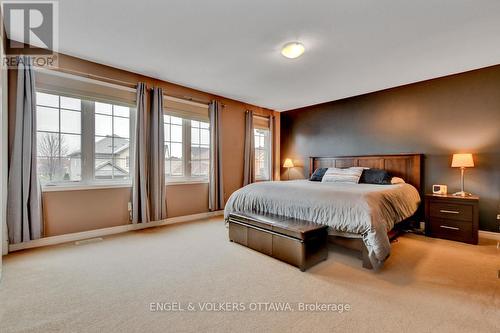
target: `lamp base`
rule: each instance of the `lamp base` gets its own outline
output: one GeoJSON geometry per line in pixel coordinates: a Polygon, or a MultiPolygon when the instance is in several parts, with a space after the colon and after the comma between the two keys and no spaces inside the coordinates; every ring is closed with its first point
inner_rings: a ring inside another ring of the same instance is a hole
{"type": "Polygon", "coordinates": [[[465,197],[472,196],[472,194],[468,192],[460,191],[461,192],[457,192],[452,195],[457,196],[465,197]]]}

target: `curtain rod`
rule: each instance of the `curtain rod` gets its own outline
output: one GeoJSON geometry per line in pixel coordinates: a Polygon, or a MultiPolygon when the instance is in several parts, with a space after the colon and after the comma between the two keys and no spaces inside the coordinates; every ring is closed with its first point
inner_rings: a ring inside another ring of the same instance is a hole
{"type": "MultiPolygon", "coordinates": [[[[126,90],[131,92],[136,90],[137,83],[130,82],[114,79],[92,74],[84,73],[79,71],[64,69],[51,69],[44,67],[36,66],[35,70],[47,73],[57,75],[63,74],[68,75],[75,76],[86,79],[96,81],[100,84],[107,84],[112,86],[118,89],[126,90]]],[[[165,95],[165,97],[169,97],[186,101],[196,103],[208,105],[212,102],[193,98],[188,96],[165,95]]],[[[223,104],[221,105],[224,107],[226,106],[223,104]]]]}

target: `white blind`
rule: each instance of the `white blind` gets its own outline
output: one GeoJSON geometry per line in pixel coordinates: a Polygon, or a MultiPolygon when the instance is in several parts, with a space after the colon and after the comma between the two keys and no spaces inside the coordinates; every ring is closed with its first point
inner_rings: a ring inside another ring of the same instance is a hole
{"type": "Polygon", "coordinates": [[[117,104],[124,104],[128,106],[136,104],[136,90],[133,88],[125,87],[113,84],[74,75],[54,71],[44,70],[37,70],[35,74],[35,85],[37,90],[43,92],[56,94],[83,99],[95,100],[105,102],[113,102],[117,104]]]}
{"type": "Polygon", "coordinates": [[[164,99],[164,107],[165,113],[171,115],[187,119],[202,121],[207,122],[209,119],[208,109],[208,105],[193,102],[189,101],[185,101],[178,99],[166,96],[164,99]]]}

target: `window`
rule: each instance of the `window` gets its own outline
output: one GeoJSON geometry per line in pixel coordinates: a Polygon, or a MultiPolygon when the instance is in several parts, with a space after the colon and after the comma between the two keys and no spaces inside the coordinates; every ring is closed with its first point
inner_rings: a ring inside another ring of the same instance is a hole
{"type": "Polygon", "coordinates": [[[45,185],[55,185],[68,183],[91,184],[113,181],[130,182],[131,113],[133,109],[129,106],[76,98],[42,92],[37,92],[37,148],[38,159],[37,164],[40,181],[45,185]]]}
{"type": "Polygon", "coordinates": [[[271,147],[270,130],[262,128],[255,128],[254,131],[255,157],[255,176],[256,180],[262,180],[260,181],[270,180],[271,170],[271,147]]]}
{"type": "Polygon", "coordinates": [[[205,122],[190,120],[191,130],[191,176],[208,177],[209,173],[210,151],[210,137],[209,124],[205,122]]]}
{"type": "Polygon", "coordinates": [[[108,103],[95,102],[94,113],[95,111],[95,146],[94,150],[95,162],[94,178],[97,180],[101,179],[116,180],[130,180],[129,166],[130,144],[130,108],[118,105],[106,104],[108,103]]]}
{"type": "Polygon", "coordinates": [[[82,177],[81,166],[81,155],[76,156],[75,153],[81,150],[81,100],[77,99],[41,93],[37,93],[37,167],[39,178],[42,183],[46,183],[66,181],[80,181],[82,177]]]}
{"type": "Polygon", "coordinates": [[[181,118],[168,115],[164,115],[164,129],[165,151],[165,172],[167,176],[181,177],[185,175],[184,169],[183,148],[183,133],[184,129],[183,123],[183,119],[181,118]]]}
{"type": "Polygon", "coordinates": [[[172,115],[166,114],[164,116],[165,164],[165,171],[168,182],[176,182],[196,180],[207,181],[209,174],[210,148],[210,131],[208,122],[193,120],[172,115]]]}

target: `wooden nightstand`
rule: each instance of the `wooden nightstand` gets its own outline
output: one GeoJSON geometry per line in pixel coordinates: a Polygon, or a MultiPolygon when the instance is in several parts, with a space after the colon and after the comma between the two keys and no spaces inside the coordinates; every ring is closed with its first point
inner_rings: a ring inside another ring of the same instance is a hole
{"type": "Polygon", "coordinates": [[[427,194],[425,197],[425,207],[426,235],[432,237],[436,237],[473,244],[478,244],[478,229],[479,221],[478,206],[479,198],[475,196],[467,197],[461,197],[450,195],[437,195],[427,194]]]}

